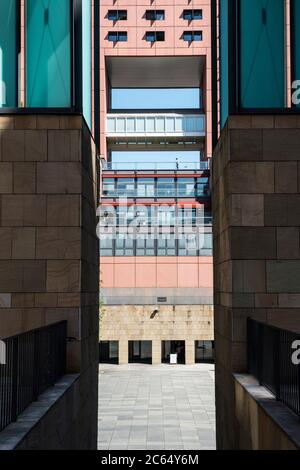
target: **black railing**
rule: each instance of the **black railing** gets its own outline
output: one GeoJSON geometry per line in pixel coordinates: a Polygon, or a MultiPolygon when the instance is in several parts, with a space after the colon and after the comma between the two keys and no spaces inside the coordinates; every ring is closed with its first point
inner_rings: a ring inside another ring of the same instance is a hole
{"type": "Polygon", "coordinates": [[[252,375],[278,399],[300,416],[300,367],[293,358],[293,355],[296,351],[295,341],[300,340],[300,335],[296,333],[269,325],[261,323],[249,318],[247,326],[247,343],[248,365],[248,373],[252,375]]]}
{"type": "Polygon", "coordinates": [[[24,333],[17,336],[8,338],[3,340],[5,347],[1,349],[4,353],[2,360],[5,364],[0,365],[0,432],[9,424],[17,420],[18,415],[31,403],[37,400],[39,395],[65,374],[66,368],[66,354],[67,322],[63,321],[51,325],[24,333]]]}

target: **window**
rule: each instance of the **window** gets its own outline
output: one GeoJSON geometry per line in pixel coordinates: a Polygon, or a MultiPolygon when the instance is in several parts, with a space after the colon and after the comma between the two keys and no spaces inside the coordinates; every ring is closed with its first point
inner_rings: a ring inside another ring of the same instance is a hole
{"type": "Polygon", "coordinates": [[[114,21],[127,20],[127,10],[108,10],[107,19],[111,21],[114,21]]]}
{"type": "Polygon", "coordinates": [[[18,49],[17,42],[18,3],[17,0],[1,0],[0,3],[0,79],[0,108],[5,107],[17,107],[17,90],[18,86],[17,67],[17,53],[18,49]]]}
{"type": "Polygon", "coordinates": [[[197,256],[198,252],[197,247],[198,249],[198,245],[197,234],[193,233],[188,233],[190,234],[183,234],[179,236],[178,243],[178,255],[181,256],[197,256]]]}
{"type": "Polygon", "coordinates": [[[113,256],[113,240],[111,236],[103,235],[102,235],[100,239],[100,256],[113,256]]]}
{"type": "Polygon", "coordinates": [[[202,41],[202,31],[184,31],[183,36],[183,40],[186,41],[190,42],[195,41],[202,41]]]}
{"type": "Polygon", "coordinates": [[[126,42],[127,40],[127,32],[114,31],[112,32],[108,32],[107,39],[108,41],[113,42],[126,42]]]}
{"type": "Polygon", "coordinates": [[[141,235],[137,237],[136,244],[136,256],[155,256],[155,240],[150,238],[146,236],[141,235]]]}
{"type": "Polygon", "coordinates": [[[168,235],[160,235],[157,241],[157,255],[160,256],[176,256],[176,241],[175,236],[171,234],[166,234],[168,235]]]}
{"type": "Polygon", "coordinates": [[[102,190],[103,196],[110,197],[114,197],[115,195],[115,182],[114,178],[107,178],[103,179],[103,192],[102,190]]]}
{"type": "Polygon", "coordinates": [[[180,197],[191,197],[195,195],[195,179],[193,178],[178,178],[177,183],[177,196],[180,197]]]}
{"type": "Polygon", "coordinates": [[[203,18],[201,9],[186,9],[184,10],[183,11],[183,19],[186,20],[190,21],[193,20],[200,20],[203,18]]]}
{"type": "Polygon", "coordinates": [[[117,193],[119,197],[134,197],[135,195],[135,182],[134,178],[118,178],[117,181],[117,193]]]}
{"type": "Polygon", "coordinates": [[[45,1],[27,0],[26,6],[26,102],[28,107],[32,107],[43,108],[48,107],[67,108],[71,107],[71,35],[72,31],[71,24],[71,2],[58,0],[45,1]]]}
{"type": "Polygon", "coordinates": [[[164,20],[165,18],[165,11],[163,10],[146,10],[146,19],[152,21],[157,21],[164,20]]]}
{"type": "Polygon", "coordinates": [[[196,363],[203,362],[213,362],[214,360],[214,341],[204,340],[200,340],[202,341],[195,341],[195,361],[196,363]]]}
{"type": "Polygon", "coordinates": [[[127,234],[120,233],[116,235],[115,246],[116,246],[115,251],[115,255],[118,256],[133,256],[134,254],[134,242],[132,238],[127,235],[129,234],[127,234]]]}
{"type": "MultiPolygon", "coordinates": [[[[116,88],[112,88],[111,93],[111,108],[114,110],[119,110],[123,109],[127,110],[132,109],[198,109],[201,107],[201,92],[199,88],[116,88]]],[[[147,132],[155,132],[154,119],[150,122],[147,118],[147,132]]],[[[108,130],[113,132],[116,130],[110,127],[108,130]]]]}
{"type": "Polygon", "coordinates": [[[176,215],[175,208],[174,206],[165,206],[167,207],[162,206],[158,206],[157,208],[156,223],[157,225],[162,226],[172,226],[176,225],[175,216],[176,215]]]}
{"type": "Polygon", "coordinates": [[[171,197],[173,198],[175,194],[175,182],[174,178],[158,178],[157,181],[157,197],[171,197]]]}
{"type": "Polygon", "coordinates": [[[140,197],[154,197],[155,193],[155,185],[154,178],[138,178],[137,183],[137,196],[140,197]]]}
{"type": "Polygon", "coordinates": [[[209,186],[209,178],[207,177],[203,177],[201,178],[197,178],[196,187],[196,196],[198,197],[209,196],[210,191],[209,186]]]}
{"type": "Polygon", "coordinates": [[[164,31],[147,31],[145,37],[146,41],[149,42],[164,41],[165,39],[165,35],[164,31]]]}

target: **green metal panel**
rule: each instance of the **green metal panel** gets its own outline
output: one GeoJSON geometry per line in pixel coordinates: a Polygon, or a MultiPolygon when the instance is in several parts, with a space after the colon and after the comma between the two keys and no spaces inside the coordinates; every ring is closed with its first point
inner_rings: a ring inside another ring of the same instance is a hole
{"type": "Polygon", "coordinates": [[[26,103],[27,107],[38,107],[42,108],[55,107],[61,107],[66,108],[71,107],[71,21],[70,0],[26,0],[26,103]]]}
{"type": "Polygon", "coordinates": [[[18,52],[17,39],[17,6],[17,0],[1,0],[0,3],[0,108],[17,107],[17,91],[18,87],[17,66],[17,56],[18,52]]]}
{"type": "Polygon", "coordinates": [[[284,27],[285,10],[284,7],[284,0],[240,0],[240,106],[243,108],[284,108],[285,104],[285,72],[284,49],[285,40],[284,27]]]}
{"type": "Polygon", "coordinates": [[[229,39],[228,22],[228,0],[219,0],[220,26],[220,92],[220,100],[221,128],[223,128],[225,124],[228,117],[229,111],[229,77],[228,54],[229,39]]]}

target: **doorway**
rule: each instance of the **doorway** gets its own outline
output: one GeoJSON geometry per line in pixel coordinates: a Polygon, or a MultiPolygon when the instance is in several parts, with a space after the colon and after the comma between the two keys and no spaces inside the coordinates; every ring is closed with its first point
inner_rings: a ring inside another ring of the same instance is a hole
{"type": "Polygon", "coordinates": [[[214,363],[214,341],[204,340],[200,341],[195,341],[195,362],[198,363],[214,363]]]}
{"type": "Polygon", "coordinates": [[[185,364],[185,341],[162,341],[162,362],[166,363],[170,363],[170,354],[177,354],[177,363],[180,364],[185,364]]]}
{"type": "Polygon", "coordinates": [[[131,363],[145,363],[152,364],[152,341],[129,341],[128,356],[128,362],[131,363]]]}
{"type": "Polygon", "coordinates": [[[101,363],[105,363],[118,364],[119,360],[119,342],[117,341],[100,341],[99,346],[99,362],[101,363]]]}

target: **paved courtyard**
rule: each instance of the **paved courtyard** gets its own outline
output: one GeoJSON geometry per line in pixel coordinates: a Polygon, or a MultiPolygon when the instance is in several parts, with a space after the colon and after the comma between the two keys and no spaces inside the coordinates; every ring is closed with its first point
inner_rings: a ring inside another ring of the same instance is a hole
{"type": "Polygon", "coordinates": [[[154,366],[141,364],[121,366],[101,364],[99,371],[100,375],[99,398],[99,413],[98,417],[99,425],[98,448],[102,450],[117,449],[121,450],[128,449],[202,450],[207,449],[215,449],[215,413],[214,390],[214,366],[210,364],[199,364],[191,366],[169,365],[154,366]]]}

